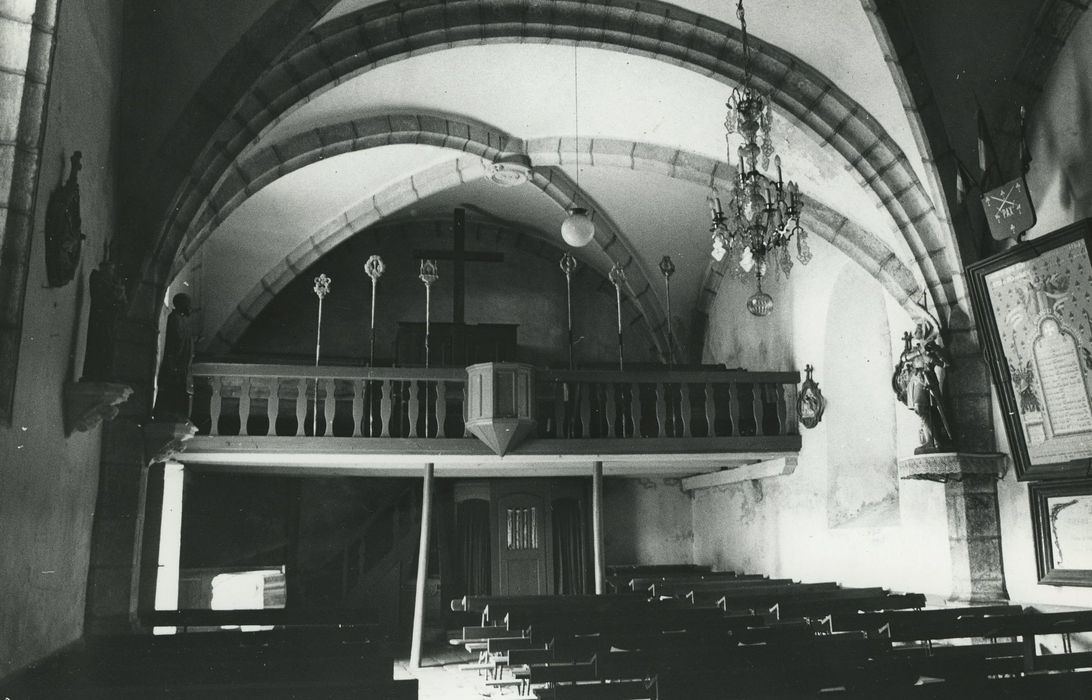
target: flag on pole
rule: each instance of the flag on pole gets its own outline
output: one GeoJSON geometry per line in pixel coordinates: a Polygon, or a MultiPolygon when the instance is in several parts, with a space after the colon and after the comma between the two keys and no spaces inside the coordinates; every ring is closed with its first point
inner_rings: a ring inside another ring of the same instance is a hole
{"type": "Polygon", "coordinates": [[[1020,138],[1020,163],[1021,173],[1026,175],[1029,171],[1032,158],[1027,145],[1026,130],[1026,108],[1021,104],[1019,114],[1020,138]]]}
{"type": "Polygon", "coordinates": [[[1001,167],[997,154],[983,110],[976,97],[977,140],[978,162],[980,173],[979,184],[982,190],[996,186],[1002,178],[1001,167]]]}

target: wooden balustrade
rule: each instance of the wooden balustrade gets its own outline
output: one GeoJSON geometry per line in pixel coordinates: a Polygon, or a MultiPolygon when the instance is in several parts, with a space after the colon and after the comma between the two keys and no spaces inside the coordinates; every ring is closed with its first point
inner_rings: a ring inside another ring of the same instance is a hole
{"type": "MultiPolygon", "coordinates": [[[[192,418],[201,435],[391,438],[466,438],[466,370],[460,369],[309,367],[276,365],[200,364],[194,366],[195,390],[192,418]]],[[[667,369],[658,371],[617,372],[592,370],[538,370],[535,378],[537,439],[725,438],[798,435],[796,403],[799,373],[667,369]]]]}
{"type": "Polygon", "coordinates": [[[312,368],[287,365],[209,364],[194,365],[195,394],[191,417],[201,435],[225,435],[320,437],[463,437],[464,431],[461,406],[466,374],[463,369],[408,369],[329,367],[312,368]],[[456,401],[456,408],[449,407],[448,401],[456,401]]]}
{"type": "Polygon", "coordinates": [[[697,371],[615,372],[575,370],[571,371],[539,371],[536,377],[538,437],[568,439],[591,438],[685,438],[775,436],[793,435],[798,433],[796,403],[799,372],[697,371]]]}

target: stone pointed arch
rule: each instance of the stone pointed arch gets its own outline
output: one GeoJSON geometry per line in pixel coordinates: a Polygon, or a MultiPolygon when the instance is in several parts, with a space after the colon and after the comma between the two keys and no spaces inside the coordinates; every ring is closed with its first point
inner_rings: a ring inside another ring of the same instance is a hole
{"type": "MultiPolygon", "coordinates": [[[[741,33],[730,25],[659,2],[600,0],[539,3],[528,0],[496,0],[485,6],[475,0],[422,0],[410,6],[389,0],[327,22],[303,37],[239,100],[193,164],[186,182],[180,182],[159,209],[167,213],[143,282],[154,292],[166,283],[174,253],[193,216],[233,160],[255,138],[305,99],[381,64],[407,58],[417,53],[466,44],[556,41],[640,54],[691,70],[725,83],[742,79],[741,33]]],[[[945,314],[964,302],[965,288],[951,230],[943,224],[904,153],[873,117],[818,71],[782,49],[756,41],[760,48],[751,69],[755,86],[774,95],[775,103],[806,131],[841,154],[895,222],[912,251],[934,302],[945,314]]]]}

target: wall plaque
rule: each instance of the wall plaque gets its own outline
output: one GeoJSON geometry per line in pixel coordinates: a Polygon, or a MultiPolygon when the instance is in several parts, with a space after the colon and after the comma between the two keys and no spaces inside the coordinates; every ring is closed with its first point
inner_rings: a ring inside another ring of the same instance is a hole
{"type": "Polygon", "coordinates": [[[997,392],[1017,474],[1020,480],[1090,476],[1092,460],[1092,263],[1089,240],[1092,235],[1092,220],[1086,220],[969,266],[967,272],[983,349],[997,392]]]}

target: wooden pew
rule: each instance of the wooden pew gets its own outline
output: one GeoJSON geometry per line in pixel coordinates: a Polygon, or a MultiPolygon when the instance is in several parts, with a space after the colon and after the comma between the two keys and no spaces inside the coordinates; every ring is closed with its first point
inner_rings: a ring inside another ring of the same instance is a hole
{"type": "MultiPolygon", "coordinates": [[[[804,585],[789,579],[782,578],[776,579],[765,578],[755,579],[711,579],[701,580],[679,579],[651,580],[645,588],[651,597],[683,597],[692,592],[724,592],[736,590],[775,588],[786,588],[794,586],[804,585]]],[[[838,584],[828,584],[835,588],[838,584]]]]}
{"type": "Polygon", "coordinates": [[[368,696],[407,699],[417,697],[417,681],[393,681],[392,658],[355,631],[331,630],[328,639],[313,629],[296,634],[290,631],[202,633],[156,637],[136,636],[90,638],[34,667],[8,695],[28,699],[108,698],[199,697],[344,698],[368,696]]]}
{"type": "Polygon", "coordinates": [[[774,619],[785,619],[827,617],[835,613],[856,612],[862,610],[893,610],[916,609],[924,607],[926,602],[925,596],[921,594],[900,594],[894,595],[883,592],[879,594],[872,594],[870,589],[840,589],[847,592],[784,599],[769,608],[770,612],[774,619]]]}
{"type": "Polygon", "coordinates": [[[861,630],[871,633],[878,633],[882,629],[895,626],[900,636],[893,641],[911,641],[926,639],[931,629],[943,628],[965,618],[1007,616],[1023,614],[1023,607],[1016,605],[957,607],[929,609],[914,611],[895,611],[855,613],[851,612],[832,612],[829,622],[831,631],[861,630]]]}

